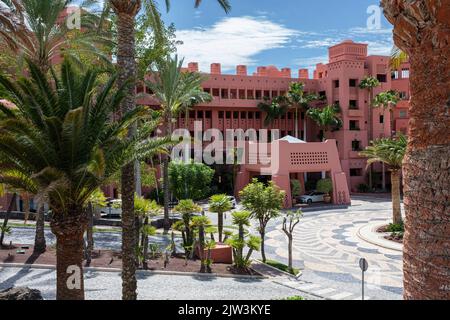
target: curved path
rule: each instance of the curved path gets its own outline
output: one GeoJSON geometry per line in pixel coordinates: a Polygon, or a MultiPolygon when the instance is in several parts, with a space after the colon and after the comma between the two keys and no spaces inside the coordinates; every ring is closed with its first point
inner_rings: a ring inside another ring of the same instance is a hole
{"type": "MultiPolygon", "coordinates": [[[[370,267],[365,275],[366,285],[366,298],[377,299],[402,299],[402,252],[385,248],[375,245],[361,239],[357,234],[361,227],[370,223],[379,222],[377,223],[388,222],[391,216],[391,205],[389,201],[381,199],[374,201],[368,201],[364,199],[354,199],[352,207],[343,210],[325,211],[317,213],[306,213],[294,233],[293,253],[294,265],[304,270],[300,279],[311,283],[302,287],[310,291],[332,299],[356,299],[361,296],[361,271],[359,267],[359,258],[366,258],[370,267]]],[[[281,229],[281,221],[277,220],[270,225],[266,240],[268,257],[286,262],[288,257],[286,237],[281,229]]]]}

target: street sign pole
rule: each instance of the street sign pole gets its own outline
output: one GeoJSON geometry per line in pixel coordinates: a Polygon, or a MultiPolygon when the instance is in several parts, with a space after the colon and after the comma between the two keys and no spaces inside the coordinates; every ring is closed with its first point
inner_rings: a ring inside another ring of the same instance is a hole
{"type": "Polygon", "coordinates": [[[359,261],[359,265],[362,271],[362,300],[364,300],[364,277],[365,271],[369,270],[368,269],[368,263],[366,259],[365,258],[361,258],[359,261]]]}

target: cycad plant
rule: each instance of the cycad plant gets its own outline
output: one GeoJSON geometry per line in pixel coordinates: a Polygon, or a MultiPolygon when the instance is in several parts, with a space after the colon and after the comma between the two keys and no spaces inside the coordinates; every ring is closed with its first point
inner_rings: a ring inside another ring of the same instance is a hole
{"type": "Polygon", "coordinates": [[[16,82],[12,82],[0,74],[0,85],[4,87],[14,99],[19,112],[13,112],[0,104],[0,111],[5,115],[0,122],[0,167],[20,173],[24,176],[13,184],[20,188],[26,179],[32,178],[38,189],[37,196],[48,201],[51,211],[51,229],[57,240],[57,299],[84,299],[84,291],[82,265],[83,255],[83,236],[88,220],[83,208],[91,195],[98,187],[104,184],[125,164],[140,156],[145,157],[160,150],[167,141],[163,139],[147,139],[154,128],[149,127],[133,138],[128,140],[124,133],[130,125],[147,112],[144,106],[123,114],[121,121],[112,122],[112,113],[116,111],[123,97],[123,89],[113,90],[117,77],[113,74],[104,86],[97,86],[98,73],[94,69],[79,74],[68,61],[63,62],[59,76],[54,75],[52,81],[48,81],[42,71],[29,60],[30,78],[21,78],[16,82]]]}
{"type": "MultiPolygon", "coordinates": [[[[208,267],[207,258],[205,255],[205,249],[206,245],[205,236],[205,230],[211,223],[210,219],[205,216],[196,216],[192,218],[192,226],[195,230],[198,236],[194,250],[197,249],[200,257],[201,262],[201,266],[200,271],[202,273],[206,272],[210,272],[210,264],[208,267]]],[[[210,249],[212,248],[212,241],[210,249]]]]}
{"type": "Polygon", "coordinates": [[[217,194],[219,195],[214,195],[210,198],[209,205],[209,211],[218,214],[218,226],[219,242],[222,242],[223,238],[222,239],[223,229],[223,217],[224,213],[232,209],[232,204],[230,198],[225,194],[217,194]]]}
{"type": "Polygon", "coordinates": [[[180,200],[177,206],[174,208],[174,212],[181,214],[182,220],[184,226],[183,229],[180,225],[176,226],[175,225],[176,229],[181,230],[183,238],[183,249],[184,247],[186,257],[191,256],[193,250],[194,236],[194,231],[192,227],[192,220],[195,213],[201,212],[202,208],[189,199],[184,200],[180,200]]]}
{"type": "Polygon", "coordinates": [[[232,247],[233,251],[233,259],[235,267],[239,269],[246,269],[250,264],[250,259],[253,252],[259,250],[261,244],[261,240],[259,237],[249,234],[245,228],[246,227],[250,226],[250,219],[252,214],[247,211],[237,211],[232,213],[233,224],[238,227],[238,234],[234,235],[227,239],[226,243],[232,247]],[[244,252],[245,247],[248,247],[248,250],[246,254],[244,252]]]}
{"type": "Polygon", "coordinates": [[[402,224],[400,200],[400,178],[403,160],[406,152],[407,140],[405,136],[400,135],[395,138],[385,138],[376,140],[372,142],[371,146],[368,146],[365,150],[360,153],[363,156],[368,158],[367,164],[369,165],[376,162],[381,162],[387,165],[391,173],[391,187],[393,211],[393,224],[402,224]]]}

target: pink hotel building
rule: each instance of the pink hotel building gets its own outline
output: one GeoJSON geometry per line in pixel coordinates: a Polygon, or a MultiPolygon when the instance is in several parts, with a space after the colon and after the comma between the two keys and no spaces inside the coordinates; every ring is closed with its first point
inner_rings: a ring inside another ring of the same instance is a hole
{"type": "MultiPolygon", "coordinates": [[[[385,136],[390,136],[391,130],[406,134],[408,129],[409,83],[409,66],[406,62],[397,70],[390,70],[389,56],[367,56],[368,45],[348,40],[329,48],[329,62],[325,64],[317,64],[312,80],[307,69],[300,69],[297,77],[293,77],[291,68],[284,68],[280,70],[273,66],[259,67],[254,74],[248,74],[246,65],[237,66],[235,75],[222,73],[220,63],[212,63],[210,72],[202,86],[204,90],[213,96],[213,102],[199,105],[189,112],[189,125],[185,125],[185,118],[182,114],[176,123],[178,127],[194,131],[194,120],[203,120],[203,130],[215,128],[225,132],[226,129],[279,129],[282,137],[286,135],[294,136],[294,112],[290,111],[267,127],[263,125],[265,115],[257,107],[264,97],[271,98],[286,93],[291,82],[301,82],[305,84],[305,91],[326,96],[326,104],[340,103],[342,111],[343,126],[341,130],[327,134],[327,138],[336,140],[338,155],[342,170],[345,174],[349,192],[356,192],[360,184],[367,183],[366,162],[358,153],[374,139],[385,136]],[[389,111],[383,113],[380,109],[369,108],[369,91],[358,88],[360,82],[367,74],[379,79],[381,85],[374,89],[374,96],[381,92],[392,89],[400,93],[401,99],[394,111],[394,128],[390,128],[391,124],[389,111]],[[367,136],[371,125],[373,137],[367,136]],[[369,111],[372,115],[369,119],[369,111]]],[[[307,118],[306,142],[319,142],[319,129],[311,119],[307,118]]],[[[377,176],[373,185],[381,185],[381,165],[375,165],[374,171],[377,176]]],[[[198,63],[191,61],[186,69],[192,72],[199,72],[198,63]]],[[[299,129],[304,139],[304,113],[299,119],[299,129]]],[[[152,99],[144,99],[139,103],[157,106],[152,99]]],[[[142,92],[148,90],[143,86],[138,86],[137,91],[142,92]]],[[[386,180],[389,184],[389,174],[386,169],[386,180]]]]}

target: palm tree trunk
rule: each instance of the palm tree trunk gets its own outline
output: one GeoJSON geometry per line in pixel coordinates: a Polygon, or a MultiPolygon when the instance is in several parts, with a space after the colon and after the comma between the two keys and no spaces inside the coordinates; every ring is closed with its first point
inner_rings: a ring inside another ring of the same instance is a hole
{"type": "Polygon", "coordinates": [[[91,262],[92,258],[92,253],[94,248],[93,227],[93,222],[94,216],[92,203],[88,203],[88,224],[86,232],[87,243],[86,250],[86,264],[89,266],[91,262]]]}
{"type": "Polygon", "coordinates": [[[9,216],[12,211],[15,204],[17,198],[17,194],[15,193],[13,193],[13,194],[4,219],[0,236],[0,246],[3,246],[3,244],[6,228],[9,220],[9,216]]]}
{"type": "Polygon", "coordinates": [[[80,216],[74,209],[74,212],[54,213],[51,223],[51,228],[57,239],[56,250],[56,256],[57,260],[56,267],[57,284],[56,297],[57,300],[84,300],[84,285],[83,268],[82,264],[83,260],[83,249],[84,243],[83,236],[87,225],[87,221],[86,217],[80,216]]]}
{"type": "Polygon", "coordinates": [[[306,112],[305,115],[303,125],[304,134],[302,138],[306,143],[307,141],[307,123],[306,112]]]}
{"type": "MultiPolygon", "coordinates": [[[[385,192],[386,192],[386,167],[384,161],[382,164],[382,191],[385,192]]],[[[382,135],[384,138],[385,126],[385,122],[383,119],[383,127],[382,125],[383,131],[383,135],[382,135]]],[[[383,116],[384,114],[384,109],[383,111],[383,116]]],[[[392,182],[391,183],[392,185],[392,182]]],[[[392,189],[392,186],[391,187],[392,189]]]]}
{"type": "MultiPolygon", "coordinates": [[[[370,88],[369,91],[368,111],[368,125],[367,129],[368,135],[368,142],[372,141],[373,140],[372,127],[372,107],[373,93],[373,88],[370,88]]],[[[372,164],[368,164],[368,183],[370,191],[372,191],[373,185],[372,168],[372,164]]]]}
{"type": "Polygon", "coordinates": [[[448,35],[450,27],[450,13],[448,1],[431,0],[426,2],[399,0],[383,0],[384,13],[390,22],[394,24],[394,38],[396,45],[410,57],[411,71],[410,83],[411,87],[410,126],[409,142],[403,170],[404,177],[405,228],[403,257],[404,283],[404,298],[414,300],[423,299],[450,300],[450,255],[449,251],[450,217],[450,204],[448,200],[448,192],[450,185],[449,159],[450,155],[450,138],[448,131],[450,124],[449,108],[450,74],[448,35]]]}
{"type": "Polygon", "coordinates": [[[392,196],[393,214],[393,223],[396,224],[401,224],[402,222],[401,209],[400,188],[400,171],[396,170],[392,170],[391,173],[391,180],[392,188],[391,192],[392,196]]]}
{"type": "Polygon", "coordinates": [[[222,243],[222,242],[223,236],[222,238],[223,230],[223,214],[224,213],[220,212],[218,214],[218,230],[219,238],[219,242],[222,243]]]}
{"type": "MultiPolygon", "coordinates": [[[[136,76],[135,45],[135,18],[141,7],[141,1],[135,0],[131,1],[117,0],[110,0],[111,5],[117,15],[117,32],[118,36],[117,63],[119,70],[119,77],[118,86],[122,85],[127,81],[132,81],[127,90],[126,95],[121,104],[121,109],[122,113],[132,110],[135,106],[135,87],[134,83],[136,76]]],[[[123,300],[137,300],[137,284],[135,275],[136,269],[136,245],[134,204],[135,182],[135,168],[134,163],[130,163],[122,168],[121,176],[122,204],[122,296],[123,300]]],[[[134,134],[133,130],[129,130],[130,137],[134,134]]]]}
{"type": "Polygon", "coordinates": [[[46,248],[45,231],[45,223],[44,206],[39,204],[38,209],[36,216],[36,228],[34,246],[34,253],[41,253],[45,252],[46,248]]]}
{"type": "MultiPolygon", "coordinates": [[[[169,182],[170,184],[169,177],[169,155],[165,154],[163,156],[163,181],[164,203],[164,234],[168,234],[171,225],[170,220],[169,211],[170,193],[169,182]]],[[[166,128],[166,135],[169,136],[171,135],[171,122],[172,118],[169,110],[168,112],[167,110],[164,121],[166,128]]]]}
{"type": "Polygon", "coordinates": [[[201,263],[200,273],[205,273],[206,271],[205,255],[204,250],[205,243],[204,228],[203,226],[199,226],[198,228],[199,236],[199,252],[201,263]]]}
{"type": "Polygon", "coordinates": [[[298,109],[296,106],[295,111],[295,137],[298,138],[299,138],[299,131],[298,120],[299,122],[298,115],[298,109]]]}
{"type": "Polygon", "coordinates": [[[30,212],[30,198],[29,194],[25,193],[22,197],[23,201],[24,211],[24,224],[27,224],[29,218],[30,212]]]}

